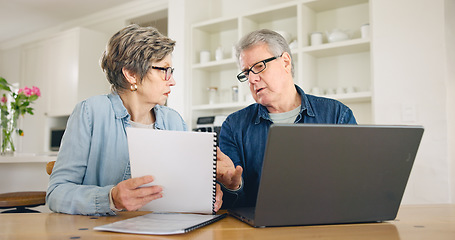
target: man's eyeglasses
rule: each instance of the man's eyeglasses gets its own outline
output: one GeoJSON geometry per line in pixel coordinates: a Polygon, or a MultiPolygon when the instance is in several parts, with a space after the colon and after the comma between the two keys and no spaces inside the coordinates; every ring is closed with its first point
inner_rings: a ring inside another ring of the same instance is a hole
{"type": "Polygon", "coordinates": [[[248,69],[241,72],[237,75],[237,79],[241,82],[243,82],[248,81],[250,72],[255,73],[253,74],[258,74],[265,70],[266,68],[266,63],[267,63],[276,59],[282,56],[282,54],[279,56],[275,56],[258,62],[248,69]]]}
{"type": "Polygon", "coordinates": [[[153,69],[161,70],[165,72],[165,81],[168,81],[171,77],[173,73],[174,69],[175,68],[170,67],[164,68],[165,67],[151,66],[152,70],[153,69]]]}

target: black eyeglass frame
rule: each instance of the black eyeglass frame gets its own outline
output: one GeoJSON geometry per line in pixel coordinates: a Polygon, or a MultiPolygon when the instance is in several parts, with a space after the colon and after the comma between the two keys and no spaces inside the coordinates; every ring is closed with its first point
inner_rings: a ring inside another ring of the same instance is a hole
{"type": "Polygon", "coordinates": [[[248,80],[248,78],[249,72],[253,72],[254,74],[258,74],[264,71],[265,70],[267,65],[265,64],[276,59],[282,56],[283,54],[279,55],[281,56],[274,56],[258,62],[254,64],[248,69],[241,72],[237,75],[237,79],[241,82],[249,81],[248,80]],[[253,69],[258,63],[262,63],[264,64],[264,68],[258,72],[253,71],[253,69]],[[243,76],[245,77],[242,77],[243,76]]]}
{"type": "Polygon", "coordinates": [[[173,73],[174,69],[175,68],[170,67],[166,67],[165,69],[165,67],[151,66],[152,69],[155,69],[165,71],[165,81],[168,81],[171,77],[173,73]]]}

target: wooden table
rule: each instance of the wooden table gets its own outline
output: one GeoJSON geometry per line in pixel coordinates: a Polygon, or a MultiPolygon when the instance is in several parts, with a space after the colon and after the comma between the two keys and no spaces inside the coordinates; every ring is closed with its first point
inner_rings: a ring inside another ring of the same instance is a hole
{"type": "Polygon", "coordinates": [[[396,220],[383,223],[353,224],[311,226],[290,227],[254,228],[229,216],[215,223],[182,235],[161,236],[128,234],[94,231],[93,227],[148,213],[146,212],[122,212],[118,216],[108,217],[99,217],[47,213],[0,214],[0,239],[126,239],[262,239],[348,239],[352,240],[359,239],[385,239],[389,240],[398,239],[404,240],[409,239],[435,239],[442,240],[446,239],[455,240],[455,205],[421,205],[417,206],[402,206],[396,220]]]}

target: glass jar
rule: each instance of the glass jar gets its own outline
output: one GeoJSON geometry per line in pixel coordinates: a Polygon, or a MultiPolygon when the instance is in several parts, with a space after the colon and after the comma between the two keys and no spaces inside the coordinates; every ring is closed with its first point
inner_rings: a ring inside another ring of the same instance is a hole
{"type": "Polygon", "coordinates": [[[360,31],[361,29],[361,38],[369,38],[370,36],[370,26],[367,22],[367,24],[362,25],[360,31]]]}
{"type": "Polygon", "coordinates": [[[207,90],[208,90],[208,94],[209,104],[213,104],[217,102],[218,92],[218,88],[216,87],[208,87],[207,90]]]}
{"type": "Polygon", "coordinates": [[[239,94],[239,90],[238,86],[232,86],[231,90],[232,92],[232,102],[238,102],[239,100],[238,96],[239,94]]]}

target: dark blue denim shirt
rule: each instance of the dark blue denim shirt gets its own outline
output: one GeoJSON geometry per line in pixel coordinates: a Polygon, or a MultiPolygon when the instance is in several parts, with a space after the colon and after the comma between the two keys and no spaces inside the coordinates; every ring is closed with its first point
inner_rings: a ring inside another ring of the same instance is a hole
{"type": "MultiPolygon", "coordinates": [[[[223,187],[224,196],[223,199],[223,208],[254,206],[256,202],[257,193],[261,174],[263,159],[269,127],[273,123],[269,115],[267,108],[256,103],[229,115],[223,124],[220,133],[220,147],[221,151],[231,158],[235,166],[240,165],[243,169],[243,185],[239,191],[231,191],[223,187]]],[[[346,106],[337,100],[314,96],[305,94],[303,90],[296,85],[296,89],[301,97],[301,110],[294,123],[352,124],[356,124],[355,118],[351,110],[346,106]]]]}

